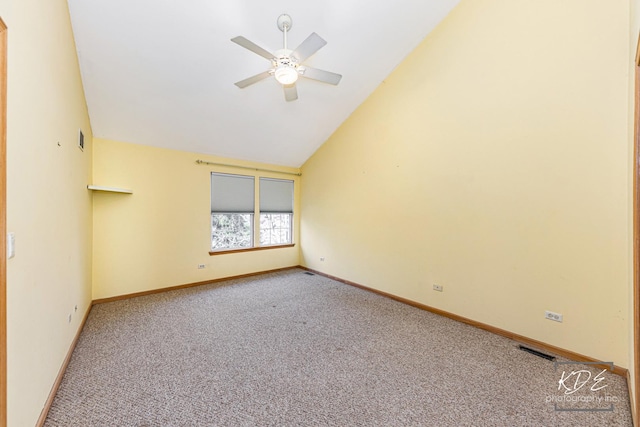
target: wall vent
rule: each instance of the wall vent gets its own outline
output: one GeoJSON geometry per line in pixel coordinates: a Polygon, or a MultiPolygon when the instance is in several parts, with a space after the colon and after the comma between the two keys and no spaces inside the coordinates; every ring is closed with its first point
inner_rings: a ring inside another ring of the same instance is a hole
{"type": "Polygon", "coordinates": [[[550,361],[553,361],[557,358],[554,356],[552,356],[522,345],[519,345],[519,349],[550,361]]]}
{"type": "Polygon", "coordinates": [[[78,145],[78,146],[83,152],[84,150],[84,135],[82,131],[83,130],[79,130],[78,145]]]}

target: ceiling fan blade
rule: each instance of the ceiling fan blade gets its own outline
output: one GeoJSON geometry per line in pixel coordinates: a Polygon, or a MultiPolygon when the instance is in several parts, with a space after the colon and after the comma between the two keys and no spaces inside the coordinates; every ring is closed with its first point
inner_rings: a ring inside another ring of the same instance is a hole
{"type": "Polygon", "coordinates": [[[334,85],[336,85],[341,81],[342,75],[318,69],[307,67],[305,66],[301,76],[311,79],[334,85]]]}
{"type": "Polygon", "coordinates": [[[293,101],[298,99],[297,89],[295,83],[291,85],[283,85],[284,92],[285,96],[285,100],[288,102],[293,101]]]}
{"type": "Polygon", "coordinates": [[[258,82],[271,76],[271,72],[270,71],[267,71],[263,72],[243,80],[237,82],[234,84],[240,88],[244,88],[250,85],[258,82]]]}
{"type": "Polygon", "coordinates": [[[259,55],[269,60],[275,59],[275,55],[262,48],[244,37],[238,36],[231,39],[231,41],[259,55]]]}
{"type": "Polygon", "coordinates": [[[318,50],[328,43],[314,32],[306,38],[294,51],[291,55],[297,58],[299,63],[301,63],[318,51],[318,50]]]}

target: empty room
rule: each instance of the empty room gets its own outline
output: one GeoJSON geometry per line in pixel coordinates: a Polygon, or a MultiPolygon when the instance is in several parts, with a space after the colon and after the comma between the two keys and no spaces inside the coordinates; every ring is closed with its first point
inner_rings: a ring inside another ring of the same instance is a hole
{"type": "Polygon", "coordinates": [[[640,426],[640,200],[639,193],[640,65],[640,0],[402,0],[395,2],[330,1],[311,3],[298,1],[0,0],[0,426],[640,426]]]}

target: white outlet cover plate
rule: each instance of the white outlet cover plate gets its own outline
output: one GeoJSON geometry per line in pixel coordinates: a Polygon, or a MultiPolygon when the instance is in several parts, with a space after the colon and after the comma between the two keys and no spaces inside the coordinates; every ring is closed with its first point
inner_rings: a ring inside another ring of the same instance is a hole
{"type": "Polygon", "coordinates": [[[15,255],[15,233],[11,232],[7,234],[7,258],[10,259],[14,257],[15,255]]]}
{"type": "Polygon", "coordinates": [[[545,311],[545,318],[551,320],[558,322],[562,322],[563,320],[563,315],[561,314],[549,311],[545,311]]]}

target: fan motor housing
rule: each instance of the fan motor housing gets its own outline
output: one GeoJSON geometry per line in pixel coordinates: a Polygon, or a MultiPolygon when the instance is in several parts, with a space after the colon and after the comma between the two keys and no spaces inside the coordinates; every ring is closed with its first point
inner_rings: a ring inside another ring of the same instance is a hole
{"type": "Polygon", "coordinates": [[[297,58],[291,56],[292,50],[286,49],[280,49],[275,52],[275,57],[273,61],[274,63],[274,67],[292,67],[297,69],[299,65],[297,58]]]}

